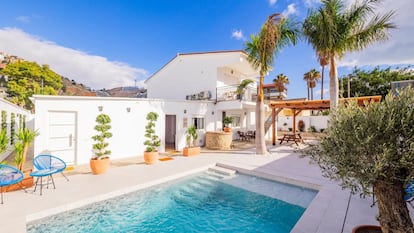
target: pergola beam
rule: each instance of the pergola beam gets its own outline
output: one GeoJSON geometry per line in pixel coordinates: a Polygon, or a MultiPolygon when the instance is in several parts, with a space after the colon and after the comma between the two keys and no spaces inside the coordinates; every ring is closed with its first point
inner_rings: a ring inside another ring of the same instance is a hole
{"type": "MultiPolygon", "coordinates": [[[[293,133],[296,134],[296,116],[304,110],[325,110],[330,109],[330,100],[286,100],[284,101],[273,101],[268,104],[271,109],[272,107],[272,139],[273,145],[275,145],[276,137],[276,126],[275,124],[277,115],[285,108],[293,110],[293,133]]],[[[343,98],[339,99],[339,103],[343,103],[346,104],[352,101],[357,101],[358,105],[363,106],[368,102],[378,102],[381,100],[381,96],[364,96],[366,97],[343,98]]]]}

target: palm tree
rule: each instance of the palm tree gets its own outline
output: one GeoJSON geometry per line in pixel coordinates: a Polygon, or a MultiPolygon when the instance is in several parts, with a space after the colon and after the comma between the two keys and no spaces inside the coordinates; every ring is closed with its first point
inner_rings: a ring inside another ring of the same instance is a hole
{"type": "Polygon", "coordinates": [[[351,5],[349,8],[345,9],[344,4],[344,0],[322,0],[322,4],[319,9],[310,11],[303,24],[303,30],[307,40],[313,47],[318,54],[319,60],[326,58],[330,66],[330,92],[331,108],[334,109],[338,104],[338,84],[337,61],[347,52],[362,50],[372,43],[388,39],[388,30],[397,27],[391,22],[394,12],[390,11],[382,15],[376,14],[374,10],[379,0],[370,0],[358,1],[351,5]]]}
{"type": "Polygon", "coordinates": [[[255,82],[254,80],[250,79],[246,79],[242,80],[240,84],[238,86],[236,90],[237,95],[239,96],[239,97],[240,102],[243,98],[243,96],[247,87],[251,84],[255,82]]]}
{"type": "Polygon", "coordinates": [[[321,100],[323,99],[324,85],[324,74],[325,66],[329,64],[329,62],[326,55],[321,51],[318,51],[317,53],[319,62],[322,68],[321,77],[321,100]]]}
{"type": "Polygon", "coordinates": [[[268,154],[266,147],[264,133],[265,135],[264,122],[264,98],[263,91],[264,77],[271,69],[274,59],[274,55],[284,47],[292,44],[296,44],[300,31],[300,30],[296,23],[283,18],[281,14],[271,14],[262,27],[260,33],[250,37],[251,41],[247,41],[245,50],[248,55],[247,59],[252,65],[254,67],[260,71],[260,79],[258,92],[258,96],[256,104],[256,154],[268,154]]]}
{"type": "Polygon", "coordinates": [[[289,85],[289,80],[287,76],[283,74],[279,74],[273,81],[275,85],[275,87],[279,94],[279,99],[283,99],[282,95],[280,94],[288,90],[286,86],[288,83],[289,85]]]}
{"type": "Polygon", "coordinates": [[[320,79],[320,75],[319,71],[314,70],[316,69],[311,69],[310,71],[304,74],[304,79],[307,83],[308,93],[308,98],[309,100],[313,100],[313,88],[316,87],[316,84],[319,79],[320,79]],[[311,95],[309,98],[309,91],[310,90],[311,95]]]}

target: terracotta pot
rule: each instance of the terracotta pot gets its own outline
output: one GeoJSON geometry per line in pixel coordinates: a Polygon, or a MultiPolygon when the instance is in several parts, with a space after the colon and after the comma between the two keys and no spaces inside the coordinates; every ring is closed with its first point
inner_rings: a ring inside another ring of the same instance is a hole
{"type": "Polygon", "coordinates": [[[183,156],[192,156],[200,154],[200,147],[185,147],[183,150],[183,156]]]}
{"type": "Polygon", "coordinates": [[[159,153],[156,151],[152,152],[144,152],[144,159],[145,163],[149,165],[154,164],[158,162],[159,153]]]}
{"type": "Polygon", "coordinates": [[[108,158],[105,158],[101,159],[91,159],[90,161],[90,165],[92,172],[92,174],[97,175],[105,173],[108,169],[110,164],[110,159],[108,158]]]}
{"type": "Polygon", "coordinates": [[[382,233],[381,228],[380,226],[372,225],[359,225],[361,226],[357,226],[352,229],[352,233],[382,233]]]}
{"type": "Polygon", "coordinates": [[[224,127],[223,131],[226,132],[230,132],[233,130],[229,127],[224,127]]]}

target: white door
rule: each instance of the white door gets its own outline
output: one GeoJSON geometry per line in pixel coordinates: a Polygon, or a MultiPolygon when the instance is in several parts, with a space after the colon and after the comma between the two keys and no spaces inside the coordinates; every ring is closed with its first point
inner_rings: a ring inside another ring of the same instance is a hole
{"type": "Polygon", "coordinates": [[[60,112],[51,111],[49,114],[49,128],[48,149],[52,155],[54,155],[60,158],[65,161],[69,165],[76,164],[76,153],[75,155],[76,147],[76,120],[77,116],[76,112],[60,112]]]}

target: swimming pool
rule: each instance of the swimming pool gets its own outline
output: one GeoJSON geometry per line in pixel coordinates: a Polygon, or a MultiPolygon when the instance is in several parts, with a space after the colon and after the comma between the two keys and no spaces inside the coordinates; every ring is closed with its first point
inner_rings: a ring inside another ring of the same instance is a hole
{"type": "Polygon", "coordinates": [[[290,232],[316,194],[316,191],[296,186],[271,181],[255,177],[239,174],[230,177],[226,177],[206,172],[138,191],[118,197],[36,221],[28,225],[28,233],[47,232],[139,232],[264,232],[281,233],[290,232]]]}

